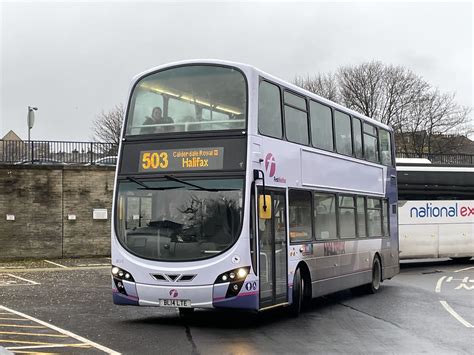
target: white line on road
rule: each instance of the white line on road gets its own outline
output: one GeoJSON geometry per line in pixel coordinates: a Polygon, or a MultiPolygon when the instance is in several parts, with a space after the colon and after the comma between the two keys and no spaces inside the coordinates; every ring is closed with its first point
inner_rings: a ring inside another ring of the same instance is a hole
{"type": "Polygon", "coordinates": [[[465,271],[472,269],[474,269],[474,266],[470,267],[454,271],[455,273],[465,271]]]}
{"type": "Polygon", "coordinates": [[[0,309],[10,312],[22,317],[32,320],[32,321],[42,325],[63,334],[76,339],[80,341],[93,347],[103,351],[109,354],[116,355],[120,355],[120,353],[99,344],[91,341],[85,338],[68,331],[55,326],[25,314],[8,308],[4,306],[0,306],[0,309]]]}
{"type": "Polygon", "coordinates": [[[439,293],[441,290],[442,283],[446,277],[447,276],[442,276],[444,277],[441,277],[438,281],[436,285],[435,292],[439,293]]]}
{"type": "Polygon", "coordinates": [[[12,274],[6,274],[12,277],[29,283],[35,285],[39,285],[40,283],[30,280],[17,276],[16,276],[12,274]]]}
{"type": "Polygon", "coordinates": [[[64,268],[68,268],[68,267],[51,261],[45,259],[44,261],[46,262],[54,265],[57,266],[64,268]]]}
{"type": "Polygon", "coordinates": [[[474,326],[465,320],[457,313],[450,307],[446,301],[440,301],[440,302],[443,306],[449,313],[466,327],[470,328],[474,328],[474,326]]]}

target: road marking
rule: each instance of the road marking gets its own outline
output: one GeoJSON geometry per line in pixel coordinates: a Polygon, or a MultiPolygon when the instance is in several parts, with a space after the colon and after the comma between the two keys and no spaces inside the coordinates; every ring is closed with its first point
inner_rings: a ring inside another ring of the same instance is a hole
{"type": "Polygon", "coordinates": [[[446,277],[447,276],[442,276],[444,277],[441,277],[438,281],[436,285],[435,292],[439,293],[441,290],[442,283],[446,277]]]}
{"type": "Polygon", "coordinates": [[[4,306],[0,306],[0,309],[13,313],[21,317],[23,317],[56,331],[62,334],[66,335],[82,342],[91,346],[95,348],[103,351],[109,354],[116,355],[120,355],[120,353],[111,349],[89,340],[85,338],[73,333],[58,327],[45,322],[38,319],[17,311],[8,308],[4,306]]]}
{"type": "Polygon", "coordinates": [[[99,266],[111,266],[111,264],[99,263],[95,263],[97,264],[79,264],[76,266],[81,267],[99,266]]]}
{"type": "MultiPolygon", "coordinates": [[[[80,343],[78,344],[58,344],[44,345],[28,346],[8,347],[5,349],[10,350],[33,349],[38,349],[38,348],[42,349],[51,348],[72,347],[85,348],[91,348],[91,346],[87,344],[80,343]]],[[[38,354],[35,351],[34,354],[38,354]]]]}
{"type": "Polygon", "coordinates": [[[474,266],[470,267],[454,271],[455,273],[465,271],[472,269],[474,269],[474,266]]]}
{"type": "Polygon", "coordinates": [[[68,268],[68,267],[54,262],[44,259],[45,262],[58,266],[62,268],[68,268]]]}
{"type": "Polygon", "coordinates": [[[0,334],[13,335],[20,335],[37,336],[52,337],[67,338],[68,336],[61,334],[40,333],[32,333],[16,332],[0,331],[0,334]]]}
{"type": "Polygon", "coordinates": [[[0,318],[0,320],[8,320],[23,321],[28,321],[27,319],[19,318],[0,318]]]}
{"type": "MultiPolygon", "coordinates": [[[[102,266],[80,267],[68,267],[54,268],[50,267],[46,268],[42,268],[22,269],[13,269],[7,271],[11,273],[15,272],[22,273],[40,272],[44,272],[65,271],[86,270],[91,270],[110,269],[111,264],[107,266],[102,266]]],[[[0,275],[2,275],[2,273],[0,270],[0,275]]]]}
{"type": "Polygon", "coordinates": [[[470,328],[474,328],[474,326],[465,320],[457,313],[450,307],[446,301],[440,301],[440,302],[443,306],[449,313],[466,327],[470,328]]]}
{"type": "Polygon", "coordinates": [[[37,326],[25,325],[21,325],[5,324],[0,324],[0,327],[9,327],[26,328],[34,328],[39,329],[46,328],[43,326],[37,326]]]}
{"type": "Polygon", "coordinates": [[[30,283],[34,285],[39,285],[39,283],[34,281],[30,280],[17,276],[16,276],[12,274],[6,274],[14,278],[30,283]]]}

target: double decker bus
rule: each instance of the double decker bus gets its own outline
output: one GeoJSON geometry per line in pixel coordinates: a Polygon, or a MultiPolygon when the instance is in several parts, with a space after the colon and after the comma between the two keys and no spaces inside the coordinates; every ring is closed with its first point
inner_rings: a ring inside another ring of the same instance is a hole
{"type": "Polygon", "coordinates": [[[474,254],[474,167],[440,166],[425,162],[421,164],[417,161],[409,162],[397,161],[399,201],[400,259],[432,258],[449,258],[461,261],[468,261],[474,254]]]}
{"type": "Polygon", "coordinates": [[[376,293],[383,281],[399,273],[397,217],[397,190],[392,131],[389,127],[247,65],[217,60],[179,62],[158,67],[138,75],[131,86],[117,169],[112,227],[112,283],[114,304],[175,307],[185,314],[196,308],[233,308],[258,311],[280,306],[289,306],[292,314],[299,314],[302,304],[311,298],[349,288],[376,293]]]}

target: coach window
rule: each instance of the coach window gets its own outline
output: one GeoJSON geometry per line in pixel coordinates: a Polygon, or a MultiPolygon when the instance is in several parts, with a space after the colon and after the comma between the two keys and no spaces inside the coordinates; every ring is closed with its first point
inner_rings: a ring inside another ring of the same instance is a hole
{"type": "Polygon", "coordinates": [[[336,148],[336,152],[346,155],[352,155],[352,144],[351,127],[351,123],[350,116],[341,112],[336,110],[335,113],[335,126],[336,148]]]}
{"type": "Polygon", "coordinates": [[[289,190],[289,233],[291,242],[304,241],[312,241],[312,236],[311,199],[312,197],[311,192],[298,190],[289,190]]]}
{"type": "Polygon", "coordinates": [[[366,159],[373,162],[378,162],[378,150],[377,135],[377,131],[375,127],[369,124],[364,123],[363,127],[364,133],[364,150],[366,159]]]}
{"type": "Polygon", "coordinates": [[[392,158],[391,147],[390,134],[387,130],[381,129],[379,129],[379,139],[380,147],[381,163],[384,165],[391,166],[392,164],[392,158]]]}
{"type": "Polygon", "coordinates": [[[389,208],[388,201],[384,199],[382,202],[383,226],[383,234],[384,236],[388,236],[390,235],[389,224],[389,208]]]}
{"type": "Polygon", "coordinates": [[[337,229],[336,206],[336,199],[335,195],[331,194],[319,193],[314,193],[314,214],[315,234],[316,240],[322,240],[337,239],[337,229]]]}
{"type": "Polygon", "coordinates": [[[355,238],[356,236],[355,211],[356,212],[354,200],[354,197],[350,196],[339,196],[339,200],[338,204],[339,208],[339,236],[342,238],[355,238]]]}
{"type": "Polygon", "coordinates": [[[362,125],[360,119],[353,117],[352,121],[353,129],[354,145],[354,149],[355,157],[360,158],[364,157],[363,156],[362,137],[362,125]]]}
{"type": "Polygon", "coordinates": [[[314,101],[310,101],[311,134],[312,138],[312,143],[314,147],[319,148],[330,151],[334,150],[333,137],[333,129],[332,116],[331,109],[327,106],[318,103],[314,101]]]}
{"type": "Polygon", "coordinates": [[[308,143],[308,122],[306,108],[306,100],[303,98],[285,91],[284,95],[285,105],[285,130],[287,139],[292,142],[307,145],[308,143]]]}
{"type": "Polygon", "coordinates": [[[367,236],[366,223],[366,213],[365,202],[365,198],[361,196],[358,196],[356,200],[357,200],[357,233],[358,237],[365,237],[367,236]]]}
{"type": "Polygon", "coordinates": [[[368,229],[369,237],[378,237],[382,236],[382,222],[381,203],[380,199],[367,198],[367,211],[368,229]]]}
{"type": "Polygon", "coordinates": [[[259,88],[258,124],[260,134],[282,139],[282,128],[281,105],[281,96],[279,87],[267,82],[261,81],[259,88]]]}

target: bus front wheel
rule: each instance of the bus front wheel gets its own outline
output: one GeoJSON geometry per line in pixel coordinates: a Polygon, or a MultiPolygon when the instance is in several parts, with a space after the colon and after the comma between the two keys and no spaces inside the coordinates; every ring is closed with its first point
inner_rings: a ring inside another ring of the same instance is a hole
{"type": "Polygon", "coordinates": [[[295,317],[299,316],[302,306],[303,302],[304,290],[304,282],[302,277],[301,274],[300,268],[298,268],[295,273],[294,278],[293,284],[292,303],[290,307],[290,314],[295,317]]]}

